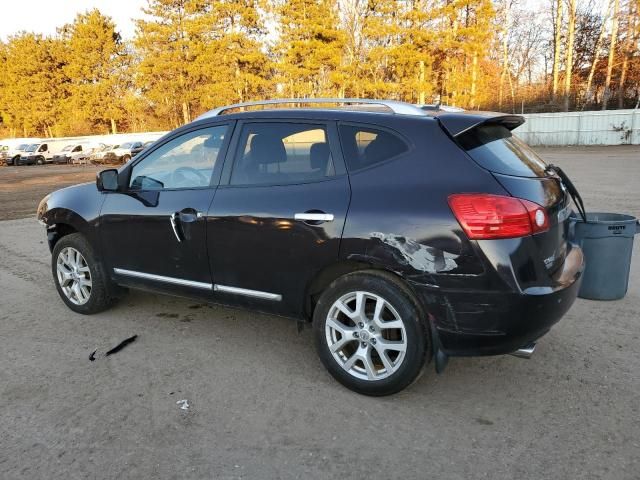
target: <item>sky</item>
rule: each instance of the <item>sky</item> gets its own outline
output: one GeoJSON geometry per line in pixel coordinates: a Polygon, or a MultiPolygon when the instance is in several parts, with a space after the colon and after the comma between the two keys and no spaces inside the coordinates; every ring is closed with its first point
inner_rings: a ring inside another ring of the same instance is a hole
{"type": "MultiPolygon", "coordinates": [[[[0,0],[0,40],[6,40],[8,36],[23,31],[52,35],[56,33],[56,28],[72,22],[77,13],[97,8],[104,14],[112,17],[116,24],[118,30],[125,39],[132,39],[135,29],[134,19],[143,17],[142,8],[147,5],[147,0],[0,0]]],[[[518,3],[530,9],[540,8],[548,5],[550,0],[520,0],[518,3]]],[[[596,4],[603,4],[605,0],[596,0],[596,4]]]]}
{"type": "Polygon", "coordinates": [[[112,17],[124,38],[133,38],[135,27],[133,19],[143,17],[141,8],[147,5],[147,0],[0,0],[0,40],[6,40],[8,36],[24,30],[30,32],[40,33],[46,35],[53,35],[58,27],[73,21],[77,13],[97,8],[104,14],[112,17]]]}

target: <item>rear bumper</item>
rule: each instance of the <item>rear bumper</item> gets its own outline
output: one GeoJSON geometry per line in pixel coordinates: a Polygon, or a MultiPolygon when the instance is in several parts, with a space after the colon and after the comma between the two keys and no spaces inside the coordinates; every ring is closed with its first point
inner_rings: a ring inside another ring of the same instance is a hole
{"type": "Polygon", "coordinates": [[[548,332],[572,306],[577,296],[581,281],[584,267],[584,258],[581,250],[575,246],[567,257],[563,271],[553,287],[533,287],[519,292],[452,290],[435,292],[431,290],[426,291],[417,288],[418,292],[425,300],[434,298],[434,293],[439,299],[439,312],[433,315],[433,321],[443,352],[453,356],[495,355],[510,353],[537,340],[548,332]]]}

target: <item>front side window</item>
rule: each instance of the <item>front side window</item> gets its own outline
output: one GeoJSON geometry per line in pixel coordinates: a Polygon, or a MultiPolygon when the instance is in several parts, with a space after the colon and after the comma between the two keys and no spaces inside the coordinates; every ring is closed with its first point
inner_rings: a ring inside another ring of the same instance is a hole
{"type": "Polygon", "coordinates": [[[324,125],[281,123],[254,123],[245,125],[242,130],[230,183],[236,185],[259,184],[280,184],[301,183],[318,180],[335,175],[326,129],[324,125]]]}
{"type": "Polygon", "coordinates": [[[371,166],[390,159],[408,151],[409,148],[405,141],[395,134],[388,131],[374,128],[344,124],[339,126],[339,131],[346,163],[350,171],[352,171],[371,166]]]}
{"type": "Polygon", "coordinates": [[[209,186],[215,168],[225,139],[228,125],[222,125],[189,132],[166,143],[154,151],[133,167],[130,179],[130,189],[135,190],[155,190],[200,188],[209,186]]]}

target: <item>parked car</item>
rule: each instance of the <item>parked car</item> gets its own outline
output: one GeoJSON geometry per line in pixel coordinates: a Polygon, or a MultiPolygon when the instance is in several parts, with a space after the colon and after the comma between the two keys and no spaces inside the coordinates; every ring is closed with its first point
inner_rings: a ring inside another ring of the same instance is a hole
{"type": "Polygon", "coordinates": [[[136,147],[131,149],[131,155],[132,159],[134,157],[141,152],[146,148],[153,144],[156,141],[148,141],[136,147]]]}
{"type": "Polygon", "coordinates": [[[81,159],[87,157],[91,153],[86,144],[69,144],[62,149],[59,153],[53,156],[52,162],[58,164],[71,164],[75,160],[81,159]]]}
{"type": "MultiPolygon", "coordinates": [[[[101,171],[95,182],[57,191],[43,198],[36,216],[46,225],[55,285],[63,302],[74,312],[89,314],[108,309],[127,287],[147,289],[286,316],[312,323],[317,351],[328,371],[344,386],[367,395],[388,395],[403,389],[416,379],[426,361],[435,358],[436,369],[441,372],[449,355],[532,354],[536,342],[569,310],[577,295],[584,263],[581,249],[569,240],[570,197],[560,178],[526,145],[510,133],[525,120],[521,116],[495,113],[427,111],[405,103],[377,100],[357,100],[362,104],[382,105],[385,110],[372,112],[352,104],[346,109],[268,109],[230,113],[239,106],[219,108],[170,133],[121,168],[101,171]]],[[[247,103],[240,106],[292,103],[300,100],[247,103]]],[[[309,100],[310,104],[345,100],[309,100]]]]}
{"type": "Polygon", "coordinates": [[[132,141],[123,143],[109,152],[106,153],[104,157],[105,161],[111,163],[126,163],[134,156],[133,151],[137,149],[136,153],[142,150],[142,142],[136,141],[132,141]]]}
{"type": "Polygon", "coordinates": [[[104,163],[104,155],[109,151],[118,146],[116,145],[105,144],[100,147],[94,150],[89,157],[89,159],[92,163],[99,164],[104,163]]]}

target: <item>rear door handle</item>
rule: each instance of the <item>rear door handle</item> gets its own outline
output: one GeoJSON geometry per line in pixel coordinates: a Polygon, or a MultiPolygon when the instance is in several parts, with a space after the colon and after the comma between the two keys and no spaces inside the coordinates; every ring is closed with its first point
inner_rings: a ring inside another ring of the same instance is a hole
{"type": "Polygon", "coordinates": [[[308,222],[306,221],[319,222],[330,222],[334,220],[334,215],[332,214],[320,212],[316,213],[316,212],[310,213],[312,212],[306,212],[304,213],[297,213],[293,216],[295,220],[303,221],[308,222]]]}

